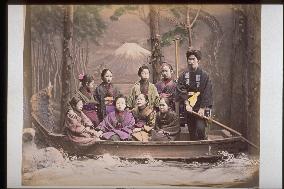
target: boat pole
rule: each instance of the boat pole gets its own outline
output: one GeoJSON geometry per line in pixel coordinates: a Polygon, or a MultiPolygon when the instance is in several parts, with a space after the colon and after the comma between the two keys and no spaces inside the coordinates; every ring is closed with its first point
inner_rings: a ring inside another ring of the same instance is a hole
{"type": "Polygon", "coordinates": [[[193,111],[190,111],[191,114],[192,112],[192,114],[201,118],[209,121],[210,122],[214,123],[219,126],[231,132],[236,134],[237,135],[243,140],[245,141],[249,144],[257,149],[259,149],[259,147],[253,143],[242,136],[242,134],[235,130],[215,120],[209,117],[199,115],[199,114],[193,111]]]}
{"type": "MultiPolygon", "coordinates": [[[[179,64],[178,60],[179,62],[178,53],[178,42],[179,38],[177,37],[173,40],[175,44],[175,60],[176,76],[176,80],[178,80],[178,79],[179,71],[178,73],[179,68],[179,64]]],[[[179,102],[175,102],[175,109],[178,116],[179,114],[179,102]]]]}
{"type": "Polygon", "coordinates": [[[179,71],[179,59],[178,54],[179,56],[178,49],[178,44],[179,38],[175,38],[173,41],[175,42],[175,60],[176,74],[176,79],[178,79],[179,71]]]}

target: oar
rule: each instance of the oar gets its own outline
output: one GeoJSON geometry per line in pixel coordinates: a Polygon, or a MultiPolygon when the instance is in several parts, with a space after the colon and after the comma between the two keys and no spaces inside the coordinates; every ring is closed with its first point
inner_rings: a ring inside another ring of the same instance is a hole
{"type": "Polygon", "coordinates": [[[231,128],[209,117],[203,116],[202,116],[197,113],[193,111],[191,111],[189,112],[196,116],[201,117],[199,118],[205,119],[218,125],[227,130],[232,132],[233,133],[234,133],[240,137],[241,139],[245,141],[249,144],[257,149],[259,149],[259,147],[253,143],[242,136],[242,134],[231,128]]]}

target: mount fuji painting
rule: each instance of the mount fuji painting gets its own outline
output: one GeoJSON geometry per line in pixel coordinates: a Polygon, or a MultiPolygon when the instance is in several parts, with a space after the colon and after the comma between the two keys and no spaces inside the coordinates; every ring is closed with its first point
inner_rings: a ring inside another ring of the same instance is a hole
{"type": "Polygon", "coordinates": [[[106,68],[107,68],[111,69],[113,73],[113,77],[115,78],[115,82],[120,83],[127,83],[136,79],[138,79],[137,74],[137,72],[140,66],[144,64],[148,64],[151,53],[150,51],[144,48],[143,48],[136,43],[125,43],[118,48],[110,55],[98,61],[99,62],[106,68]]]}

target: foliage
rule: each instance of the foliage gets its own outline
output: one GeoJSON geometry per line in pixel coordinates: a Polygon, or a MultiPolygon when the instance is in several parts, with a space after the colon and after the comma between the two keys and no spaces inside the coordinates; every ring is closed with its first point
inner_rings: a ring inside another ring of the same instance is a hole
{"type": "Polygon", "coordinates": [[[182,16],[180,11],[176,8],[171,8],[170,10],[173,15],[177,18],[181,18],[182,16]]]}
{"type": "MultiPolygon", "coordinates": [[[[161,42],[162,46],[166,46],[170,45],[172,40],[177,36],[181,39],[181,43],[187,41],[188,39],[188,34],[186,28],[186,19],[187,7],[185,6],[171,6],[167,8],[165,6],[164,8],[161,12],[162,17],[160,18],[174,21],[175,27],[169,31],[166,32],[162,34],[162,40],[161,42]],[[162,12],[166,10],[167,14],[163,16],[162,12]],[[170,14],[170,19],[166,17],[170,14]]],[[[223,34],[222,29],[217,19],[213,16],[206,12],[201,10],[195,22],[192,27],[192,37],[194,40],[196,31],[194,29],[197,23],[202,22],[206,24],[209,28],[215,37],[215,43],[217,47],[219,44],[218,40],[220,37],[221,39],[223,34]]],[[[192,22],[197,14],[198,10],[194,8],[189,8],[189,15],[191,22],[192,22]]]]}
{"type": "Polygon", "coordinates": [[[42,39],[48,34],[53,34],[62,35],[63,27],[63,7],[58,5],[54,6],[50,5],[40,6],[36,5],[32,5],[31,8],[31,30],[33,39],[42,39]]]}
{"type": "MultiPolygon", "coordinates": [[[[103,9],[108,6],[104,6],[88,5],[89,6],[81,5],[74,5],[74,39],[78,41],[87,40],[91,40],[96,43],[98,38],[102,35],[106,28],[106,25],[102,18],[100,14],[103,9]]],[[[53,34],[57,35],[62,36],[63,32],[64,6],[62,5],[32,5],[31,10],[31,14],[32,36],[36,39],[44,39],[45,35],[49,34],[53,34]]]]}
{"type": "Polygon", "coordinates": [[[98,37],[102,36],[106,28],[107,28],[105,23],[101,17],[100,12],[106,7],[102,6],[90,5],[86,6],[82,5],[79,5],[75,7],[74,18],[74,38],[75,38],[79,41],[83,40],[84,39],[90,40],[96,43],[97,43],[97,41],[98,37]]]}
{"type": "Polygon", "coordinates": [[[169,46],[176,37],[177,36],[179,36],[181,45],[183,42],[188,40],[188,36],[187,31],[186,29],[180,26],[176,26],[175,28],[166,32],[162,35],[161,41],[161,45],[162,47],[165,46],[169,46]]]}
{"type": "Polygon", "coordinates": [[[121,16],[127,13],[134,12],[132,11],[137,11],[139,9],[139,5],[126,5],[122,6],[116,9],[113,14],[114,15],[110,16],[110,19],[113,21],[118,21],[121,16]]]}

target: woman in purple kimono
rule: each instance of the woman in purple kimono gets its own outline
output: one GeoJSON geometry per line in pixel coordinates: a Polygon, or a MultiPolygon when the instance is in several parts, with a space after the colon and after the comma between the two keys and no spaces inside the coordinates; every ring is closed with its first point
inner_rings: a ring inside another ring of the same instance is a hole
{"type": "Polygon", "coordinates": [[[115,141],[127,140],[131,140],[131,135],[135,122],[133,115],[129,111],[125,110],[126,106],[126,98],[122,95],[120,95],[115,98],[114,104],[115,102],[115,111],[112,112],[107,115],[104,119],[98,126],[95,130],[100,130],[103,132],[102,137],[102,139],[105,139],[115,141]]]}
{"type": "Polygon", "coordinates": [[[70,140],[75,143],[82,146],[90,145],[94,143],[99,140],[100,140],[99,137],[102,133],[94,130],[93,127],[94,126],[90,119],[86,116],[82,110],[83,110],[83,103],[81,99],[77,97],[73,97],[70,102],[70,105],[72,109],[74,114],[70,114],[70,111],[67,112],[65,120],[64,125],[65,130],[69,139],[70,140]]]}
{"type": "Polygon", "coordinates": [[[147,95],[143,94],[139,94],[137,97],[136,102],[136,109],[135,107],[132,111],[132,113],[135,119],[135,127],[133,131],[133,137],[138,140],[141,141],[148,141],[149,136],[149,132],[154,128],[155,122],[155,117],[156,113],[153,109],[153,108],[149,106],[149,100],[147,95]]]}
{"type": "Polygon", "coordinates": [[[115,109],[114,100],[120,93],[118,89],[111,83],[112,81],[112,72],[108,69],[104,69],[101,74],[101,78],[103,82],[96,88],[94,96],[98,101],[100,105],[100,116],[101,122],[106,116],[106,115],[114,111],[115,109]]]}
{"type": "MultiPolygon", "coordinates": [[[[94,80],[95,79],[91,76],[86,74],[85,75],[81,75],[80,74],[79,79],[81,83],[81,87],[77,90],[74,96],[82,100],[83,104],[83,110],[82,110],[87,117],[91,120],[95,127],[99,124],[98,110],[98,106],[99,104],[95,99],[93,96],[94,80]]],[[[67,108],[68,108],[70,115],[75,115],[71,106],[69,104],[67,108]]]]}
{"type": "Polygon", "coordinates": [[[171,65],[167,63],[163,63],[161,66],[162,72],[162,80],[156,83],[156,87],[159,94],[160,98],[164,98],[168,99],[170,104],[170,108],[174,111],[175,110],[175,106],[174,99],[176,88],[176,82],[172,79],[173,69],[171,65]]]}

